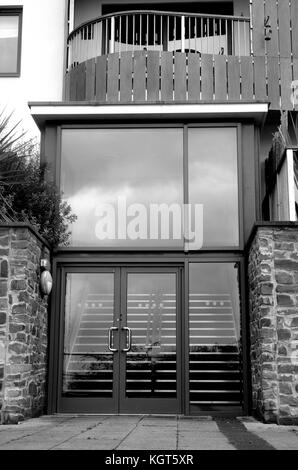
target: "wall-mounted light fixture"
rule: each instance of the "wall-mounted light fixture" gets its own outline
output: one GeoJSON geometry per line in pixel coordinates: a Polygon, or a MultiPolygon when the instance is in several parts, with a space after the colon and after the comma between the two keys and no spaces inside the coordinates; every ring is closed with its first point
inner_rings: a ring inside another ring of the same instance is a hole
{"type": "Polygon", "coordinates": [[[48,295],[50,294],[52,289],[53,281],[50,271],[51,267],[49,260],[45,259],[41,259],[40,266],[41,271],[40,282],[40,288],[43,295],[48,295]]]}
{"type": "Polygon", "coordinates": [[[270,18],[268,15],[265,19],[264,23],[265,33],[265,40],[267,41],[271,40],[272,33],[272,29],[270,23],[270,18]]]}

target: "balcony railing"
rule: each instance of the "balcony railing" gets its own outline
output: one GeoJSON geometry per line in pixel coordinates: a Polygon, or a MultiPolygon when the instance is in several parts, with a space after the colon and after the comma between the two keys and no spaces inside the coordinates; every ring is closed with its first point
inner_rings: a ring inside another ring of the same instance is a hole
{"type": "Polygon", "coordinates": [[[108,54],[139,51],[161,51],[233,56],[248,56],[251,52],[250,29],[250,19],[243,17],[196,14],[173,13],[156,11],[129,11],[103,16],[83,24],[77,28],[68,37],[68,70],[77,65],[90,59],[108,54]]]}

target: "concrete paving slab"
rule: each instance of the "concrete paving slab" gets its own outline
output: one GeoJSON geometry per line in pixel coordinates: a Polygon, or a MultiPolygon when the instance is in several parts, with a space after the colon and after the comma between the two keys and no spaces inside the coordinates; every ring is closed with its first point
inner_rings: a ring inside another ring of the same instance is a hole
{"type": "Polygon", "coordinates": [[[235,450],[235,447],[229,443],[228,439],[224,435],[218,431],[208,432],[195,432],[194,434],[193,430],[184,431],[179,432],[178,437],[178,449],[187,449],[200,450],[205,449],[207,450],[212,449],[212,450],[217,448],[220,449],[235,450]]]}
{"type": "Polygon", "coordinates": [[[215,421],[203,421],[183,420],[178,420],[178,429],[179,431],[190,430],[194,432],[199,431],[210,432],[219,431],[218,427],[215,421]]]}
{"type": "MultiPolygon", "coordinates": [[[[28,427],[21,424],[17,426],[18,428],[23,427],[23,434],[14,434],[11,432],[7,434],[8,439],[2,443],[6,450],[11,449],[18,449],[22,448],[29,449],[47,449],[66,440],[78,435],[87,430],[91,429],[99,424],[98,420],[94,419],[82,420],[78,420],[70,418],[59,423],[48,421],[46,426],[43,426],[31,428],[31,433],[28,427]]],[[[0,448],[2,448],[1,443],[0,448]]]]}
{"type": "Polygon", "coordinates": [[[91,439],[87,440],[77,439],[73,439],[69,441],[54,447],[50,450],[78,450],[76,449],[85,450],[115,450],[119,443],[119,439],[91,439]]]}
{"type": "Polygon", "coordinates": [[[224,443],[215,441],[211,441],[213,442],[204,443],[206,442],[194,444],[192,445],[184,444],[180,447],[178,447],[178,450],[183,450],[188,451],[195,450],[201,451],[222,450],[236,450],[235,447],[229,444],[224,443]]]}
{"type": "Polygon", "coordinates": [[[177,428],[172,426],[164,427],[166,426],[161,426],[154,428],[152,427],[138,426],[135,430],[128,435],[125,440],[122,441],[117,448],[117,450],[131,450],[129,449],[155,450],[176,449],[177,439],[177,428]]]}
{"type": "Polygon", "coordinates": [[[55,415],[32,419],[16,425],[10,425],[0,426],[0,450],[45,450],[49,449],[70,450],[94,450],[98,449],[109,450],[231,450],[247,448],[251,450],[263,448],[285,450],[298,450],[298,426],[289,426],[267,425],[254,420],[239,420],[207,418],[201,419],[176,416],[164,416],[160,417],[147,415],[131,416],[92,415],[72,416],[59,416],[55,415]]]}
{"type": "Polygon", "coordinates": [[[140,423],[140,426],[157,427],[161,427],[159,426],[166,427],[172,427],[176,428],[177,426],[177,420],[164,420],[148,419],[144,418],[140,423]]]}
{"type": "Polygon", "coordinates": [[[246,428],[246,429],[265,440],[278,450],[298,450],[298,426],[288,426],[273,424],[266,424],[255,421],[248,422],[243,422],[246,428]]]}
{"type": "Polygon", "coordinates": [[[143,417],[124,417],[120,419],[117,417],[104,417],[102,421],[91,427],[87,428],[87,431],[81,428],[81,432],[78,436],[71,437],[61,444],[55,445],[54,449],[78,449],[76,448],[85,449],[113,449],[126,438],[127,435],[134,430],[143,417]]]}

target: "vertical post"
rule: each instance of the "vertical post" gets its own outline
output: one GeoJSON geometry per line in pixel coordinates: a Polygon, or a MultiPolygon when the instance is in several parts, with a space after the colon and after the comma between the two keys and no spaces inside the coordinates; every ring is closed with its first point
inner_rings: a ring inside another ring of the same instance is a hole
{"type": "Polygon", "coordinates": [[[170,51],[170,25],[169,15],[167,15],[166,24],[166,32],[165,49],[163,50],[170,51]]]}
{"type": "Polygon", "coordinates": [[[115,49],[115,17],[111,17],[111,38],[110,53],[114,53],[115,49]]]}
{"type": "MultiPolygon", "coordinates": [[[[68,36],[74,29],[74,0],[69,0],[68,9],[68,36]]],[[[69,70],[73,64],[73,50],[74,36],[71,41],[67,42],[66,63],[66,70],[69,71],[69,70]]]]}
{"type": "Polygon", "coordinates": [[[109,50],[108,52],[108,33],[109,23],[109,19],[107,19],[109,18],[105,19],[104,25],[105,33],[105,49],[104,54],[108,54],[109,50]]]}
{"type": "Polygon", "coordinates": [[[128,14],[126,17],[126,29],[125,27],[126,31],[126,42],[125,49],[127,52],[128,48],[128,24],[129,20],[128,19],[128,14]]]}
{"type": "Polygon", "coordinates": [[[212,30],[213,38],[213,49],[212,54],[215,54],[215,20],[213,17],[213,26],[212,24],[213,28],[213,32],[212,30]]]}
{"type": "Polygon", "coordinates": [[[232,18],[231,23],[231,32],[232,30],[231,36],[232,44],[231,55],[236,55],[235,45],[234,28],[234,21],[232,18]]]}
{"type": "Polygon", "coordinates": [[[287,163],[287,169],[288,191],[288,198],[289,216],[289,220],[292,221],[296,221],[295,195],[295,186],[294,165],[293,150],[287,150],[287,157],[286,155],[287,163]]]}
{"type": "Polygon", "coordinates": [[[242,52],[243,55],[245,55],[245,53],[243,54],[242,47],[241,47],[242,45],[240,29],[240,23],[238,19],[237,35],[238,33],[238,57],[240,58],[242,52]]]}
{"type": "Polygon", "coordinates": [[[142,50],[142,14],[139,14],[140,22],[140,34],[139,47],[140,45],[139,49],[142,50]]]}
{"type": "Polygon", "coordinates": [[[244,38],[244,51],[243,55],[246,56],[248,55],[247,50],[247,39],[246,35],[247,31],[246,27],[247,25],[246,21],[243,21],[244,38]]]}
{"type": "Polygon", "coordinates": [[[120,16],[119,19],[120,24],[119,25],[119,56],[121,55],[121,51],[122,35],[122,16],[120,16]]]}
{"type": "Polygon", "coordinates": [[[148,52],[149,46],[149,16],[147,13],[146,24],[146,48],[148,52]]]}
{"type": "Polygon", "coordinates": [[[134,52],[135,40],[135,33],[136,35],[135,28],[135,14],[133,14],[133,50],[134,52]]]}
{"type": "Polygon", "coordinates": [[[68,30],[68,34],[69,34],[73,31],[74,27],[74,0],[69,0],[69,13],[68,30]]]}
{"type": "Polygon", "coordinates": [[[185,16],[181,16],[181,52],[185,52],[185,16]]]}
{"type": "Polygon", "coordinates": [[[160,46],[162,52],[163,50],[163,17],[164,16],[160,15],[160,46]]]}
{"type": "Polygon", "coordinates": [[[198,18],[194,18],[195,24],[195,28],[194,32],[195,36],[195,51],[198,52],[197,47],[197,35],[198,37],[197,24],[198,18]]]}

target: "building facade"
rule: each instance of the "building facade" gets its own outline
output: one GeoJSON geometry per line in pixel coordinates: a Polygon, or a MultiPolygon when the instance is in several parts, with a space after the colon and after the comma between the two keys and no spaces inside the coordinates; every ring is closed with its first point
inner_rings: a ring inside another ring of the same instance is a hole
{"type": "MultiPolygon", "coordinates": [[[[20,102],[29,103],[31,115],[41,134],[41,156],[50,165],[52,177],[78,217],[71,229],[70,246],[52,249],[51,270],[54,282],[48,310],[47,373],[45,381],[44,413],[97,413],[256,414],[267,421],[298,422],[298,317],[297,304],[298,280],[295,171],[297,141],[293,140],[297,107],[295,82],[298,78],[298,3],[293,0],[176,1],[72,0],[7,2],[0,0],[0,97],[17,96],[17,108],[21,114],[20,102]],[[280,126],[283,148],[270,152],[273,134],[280,126]]],[[[14,397],[3,399],[3,413],[9,416],[14,397]]]]}

